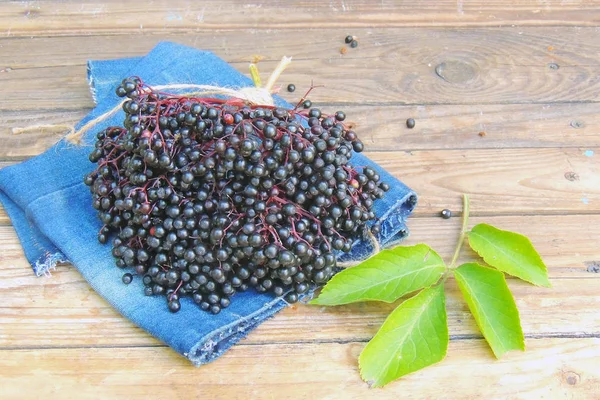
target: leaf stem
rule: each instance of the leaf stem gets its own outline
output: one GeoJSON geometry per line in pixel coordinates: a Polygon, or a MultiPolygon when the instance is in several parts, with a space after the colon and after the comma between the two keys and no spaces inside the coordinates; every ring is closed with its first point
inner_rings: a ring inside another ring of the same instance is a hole
{"type": "Polygon", "coordinates": [[[462,226],[458,242],[455,251],[454,255],[450,264],[449,269],[454,267],[465,239],[466,233],[467,233],[469,213],[469,198],[467,194],[463,194],[463,205],[462,222],[462,226]]]}

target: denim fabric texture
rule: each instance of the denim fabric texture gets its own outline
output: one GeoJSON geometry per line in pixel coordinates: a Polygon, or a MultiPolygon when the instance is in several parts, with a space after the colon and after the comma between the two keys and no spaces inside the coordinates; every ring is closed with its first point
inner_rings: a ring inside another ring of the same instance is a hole
{"type": "MultiPolygon", "coordinates": [[[[0,169],[0,199],[13,223],[27,258],[37,275],[44,275],[59,262],[71,262],[95,290],[124,316],[171,347],[197,365],[212,361],[265,320],[287,306],[285,301],[268,294],[259,294],[251,290],[235,295],[229,308],[214,316],[199,309],[191,299],[183,298],[180,312],[173,314],[169,312],[164,297],[144,297],[142,279],[136,278],[129,286],[120,282],[123,271],[115,266],[110,244],[102,245],[97,240],[97,234],[102,225],[91,205],[91,195],[82,181],[84,175],[95,168],[88,158],[95,134],[108,126],[121,125],[124,115],[122,110],[87,132],[80,147],[62,140],[44,153],[19,164],[0,169]]],[[[78,127],[112,109],[120,100],[113,91],[123,78],[136,75],[149,85],[162,85],[172,83],[189,83],[222,86],[235,88],[253,85],[251,80],[211,53],[172,43],[159,43],[146,57],[101,61],[89,61],[88,66],[90,87],[97,106],[79,123],[78,127]]],[[[352,159],[353,165],[372,166],[392,188],[383,199],[376,201],[375,210],[378,217],[382,218],[382,228],[378,239],[381,245],[399,240],[406,234],[405,221],[416,203],[408,198],[416,194],[362,154],[357,154],[352,159]]],[[[343,256],[344,260],[362,259],[373,251],[369,243],[358,242],[351,253],[343,256]]],[[[278,105],[291,107],[281,99],[275,98],[278,105]]]]}

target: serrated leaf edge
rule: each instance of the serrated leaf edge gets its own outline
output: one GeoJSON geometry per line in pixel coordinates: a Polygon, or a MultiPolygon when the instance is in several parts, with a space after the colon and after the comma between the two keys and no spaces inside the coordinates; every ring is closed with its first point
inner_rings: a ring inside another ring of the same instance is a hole
{"type": "MultiPolygon", "coordinates": [[[[361,268],[362,263],[370,260],[370,258],[357,265],[344,270],[335,275],[322,289],[322,290],[318,297],[307,303],[313,305],[331,306],[342,305],[366,301],[380,301],[390,304],[396,301],[403,296],[411,292],[406,292],[391,300],[374,297],[366,297],[353,301],[345,303],[328,304],[320,303],[319,300],[324,294],[326,295],[331,289],[330,284],[335,284],[335,280],[341,275],[356,268],[361,268]]],[[[425,270],[413,271],[410,272],[416,274],[427,270],[442,267],[446,270],[446,266],[439,254],[425,244],[419,244],[412,246],[404,246],[403,249],[407,249],[420,250],[420,248],[425,248],[422,250],[427,250],[426,257],[428,257],[429,253],[433,253],[441,262],[438,264],[433,264],[429,266],[425,270]]],[[[407,272],[406,274],[390,275],[390,279],[380,281],[363,289],[365,291],[375,286],[408,276],[410,275],[407,272]]],[[[409,257],[394,253],[393,249],[386,249],[379,253],[389,253],[405,260],[409,259],[409,257]]],[[[426,288],[436,283],[437,281],[431,283],[427,286],[421,288],[417,288],[411,291],[413,291],[426,288]]],[[[444,271],[441,271],[438,279],[443,275],[444,271]]],[[[389,260],[383,260],[381,261],[391,263],[389,260]]],[[[424,263],[427,259],[425,257],[424,263]]]]}
{"type": "MultiPolygon", "coordinates": [[[[521,347],[517,349],[511,349],[505,350],[498,354],[486,337],[480,324],[475,315],[471,309],[469,303],[466,298],[460,287],[459,281],[456,276],[460,267],[469,264],[474,264],[482,268],[490,268],[477,263],[465,263],[453,270],[453,274],[456,280],[462,295],[465,301],[469,307],[469,310],[473,316],[480,332],[484,335],[484,338],[488,344],[494,355],[498,360],[507,352],[513,350],[518,350],[525,351],[525,343],[524,336],[521,323],[520,313],[516,304],[514,297],[507,284],[506,285],[510,295],[511,295],[511,299],[517,313],[517,317],[519,325],[520,331],[520,343],[521,347]]],[[[480,316],[481,315],[485,317],[486,321],[490,321],[490,318],[484,313],[480,312],[480,316]]],[[[466,286],[471,288],[463,278],[462,283],[466,286]]],[[[493,328],[492,329],[497,338],[499,336],[493,328]]],[[[502,271],[497,271],[502,274],[503,279],[504,275],[502,271]]],[[[504,279],[505,284],[507,279],[504,279]]],[[[493,325],[488,323],[491,327],[493,325]]]]}
{"type": "Polygon", "coordinates": [[[502,270],[494,265],[493,260],[489,260],[490,257],[485,256],[471,246],[471,242],[469,240],[469,246],[479,255],[483,258],[486,263],[498,270],[539,287],[552,287],[548,276],[547,267],[541,258],[539,254],[528,237],[519,233],[500,229],[490,224],[480,223],[473,227],[468,233],[469,238],[473,235],[477,236],[491,245],[501,253],[507,255],[502,250],[496,247],[496,245],[485,237],[478,233],[473,231],[476,227],[481,226],[489,226],[500,231],[509,233],[520,236],[530,244],[532,248],[535,252],[535,256],[540,262],[543,267],[542,273],[545,280],[546,284],[537,283],[532,281],[532,280],[517,276],[509,272],[502,270]]]}
{"type": "MultiPolygon", "coordinates": [[[[369,383],[371,380],[367,381],[364,375],[362,363],[362,354],[372,340],[379,334],[379,330],[381,330],[396,309],[404,305],[408,301],[414,299],[421,294],[424,290],[434,289],[441,292],[444,313],[446,316],[446,329],[448,329],[447,321],[446,300],[444,289],[444,284],[440,283],[438,286],[434,285],[421,289],[418,293],[404,301],[390,313],[373,338],[366,345],[361,352],[358,359],[360,377],[371,387],[377,388],[382,387],[406,375],[402,375],[388,382],[381,384],[369,383]]],[[[433,291],[426,304],[421,307],[420,315],[424,313],[431,302],[435,299],[438,294],[433,291]]],[[[434,365],[444,360],[447,355],[448,343],[447,343],[441,356],[440,360],[421,369],[434,365]]],[[[415,318],[411,325],[411,329],[407,329],[407,333],[404,337],[402,341],[405,341],[412,329],[420,318],[415,318]]],[[[380,371],[384,371],[389,365],[392,360],[391,358],[380,371]]]]}

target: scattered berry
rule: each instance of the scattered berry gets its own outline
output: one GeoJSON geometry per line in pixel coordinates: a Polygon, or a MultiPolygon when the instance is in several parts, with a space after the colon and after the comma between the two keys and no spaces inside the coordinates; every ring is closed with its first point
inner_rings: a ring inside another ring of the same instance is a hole
{"type": "Polygon", "coordinates": [[[125,273],[122,277],[122,282],[126,284],[130,284],[132,282],[133,278],[132,274],[128,273],[125,273]]]}
{"type": "Polygon", "coordinates": [[[408,120],[407,118],[406,124],[407,128],[411,129],[414,128],[416,123],[414,119],[413,118],[409,118],[408,120]]]}
{"type": "Polygon", "coordinates": [[[356,40],[352,40],[350,44],[351,49],[352,48],[356,48],[358,45],[358,41],[356,40]]]}
{"type": "Polygon", "coordinates": [[[452,211],[448,209],[443,209],[440,214],[443,219],[448,219],[452,217],[452,211]]]}
{"type": "Polygon", "coordinates": [[[312,107],[312,102],[309,100],[305,100],[302,104],[303,108],[308,109],[312,107]]]}
{"type": "Polygon", "coordinates": [[[346,35],[345,42],[346,44],[350,44],[354,39],[354,37],[350,35],[348,35],[347,37],[346,35]]]}
{"type": "Polygon", "coordinates": [[[289,92],[293,92],[297,89],[296,88],[294,84],[289,84],[287,87],[287,91],[289,92]]]}

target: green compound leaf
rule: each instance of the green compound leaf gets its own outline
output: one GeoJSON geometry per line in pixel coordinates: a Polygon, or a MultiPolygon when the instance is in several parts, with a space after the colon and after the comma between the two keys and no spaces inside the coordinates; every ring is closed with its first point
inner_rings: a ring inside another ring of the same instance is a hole
{"type": "Polygon", "coordinates": [[[330,306],[370,300],[392,302],[406,294],[422,288],[430,286],[438,281],[446,269],[444,262],[437,253],[423,243],[415,246],[405,247],[399,247],[381,252],[358,265],[342,271],[333,277],[323,289],[319,297],[311,301],[310,304],[325,305],[330,306]]]}
{"type": "Polygon", "coordinates": [[[528,238],[520,234],[508,231],[504,231],[487,224],[478,224],[468,234],[470,246],[490,265],[504,272],[536,285],[547,287],[551,286],[548,278],[546,266],[528,238]]]}
{"type": "Polygon", "coordinates": [[[499,271],[473,263],[462,265],[453,271],[455,278],[471,312],[474,316],[478,326],[489,344],[496,358],[500,358],[505,352],[512,350],[525,350],[524,339],[518,311],[513,297],[508,287],[503,273],[499,271]]]}
{"type": "Polygon", "coordinates": [[[418,294],[399,305],[388,317],[380,329],[359,356],[359,365],[362,379],[374,387],[380,387],[400,377],[441,361],[446,355],[449,340],[445,302],[444,288],[442,284],[423,290],[418,294]]]}

